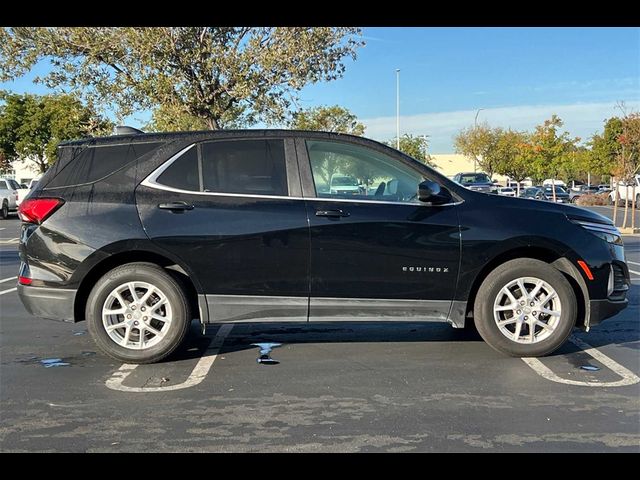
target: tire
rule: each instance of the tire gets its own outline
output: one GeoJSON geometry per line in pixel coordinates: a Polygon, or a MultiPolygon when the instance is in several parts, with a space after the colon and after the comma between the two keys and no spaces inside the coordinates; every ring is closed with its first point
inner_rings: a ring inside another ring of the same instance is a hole
{"type": "Polygon", "coordinates": [[[636,196],[635,207],[636,209],[640,209],[640,195],[638,195],[636,196]]]}
{"type": "Polygon", "coordinates": [[[177,281],[162,268],[154,264],[141,262],[126,264],[115,268],[100,278],[90,293],[88,298],[85,312],[90,334],[97,345],[105,354],[119,361],[140,364],[157,362],[167,357],[178,348],[185,338],[191,322],[190,304],[184,290],[177,281]],[[123,324],[128,322],[128,326],[107,331],[107,325],[123,324]],[[139,302],[133,302],[131,290],[127,285],[131,282],[137,282],[132,286],[139,302]],[[103,308],[114,312],[103,317],[103,308]],[[124,302],[125,306],[117,299],[116,290],[124,302]],[[140,302],[151,289],[148,300],[140,302]],[[167,301],[162,306],[156,307],[163,299],[167,301]],[[141,326],[145,329],[136,328],[135,324],[141,326]],[[165,317],[166,321],[156,319],[165,317]],[[151,313],[157,317],[151,318],[151,313]]]}
{"type": "Polygon", "coordinates": [[[2,208],[0,210],[0,218],[4,220],[6,220],[7,219],[9,215],[8,204],[5,199],[2,204],[2,208]]]}
{"type": "Polygon", "coordinates": [[[545,262],[534,259],[523,258],[506,262],[490,272],[479,288],[474,304],[474,321],[481,336],[493,349],[508,355],[518,357],[534,357],[547,355],[563,345],[575,326],[577,314],[577,302],[575,292],[563,274],[545,262]],[[512,286],[512,295],[517,301],[517,310],[509,310],[507,306],[513,303],[502,289],[518,279],[524,279],[524,287],[527,293],[534,293],[534,306],[527,300],[523,307],[520,303],[521,288],[516,285],[512,286]],[[540,299],[543,309],[552,310],[559,313],[552,316],[534,309],[540,308],[540,299]],[[531,342],[531,328],[535,318],[548,326],[534,325],[533,334],[534,342],[531,342]],[[520,331],[516,330],[518,322],[514,318],[528,318],[521,323],[520,331]],[[545,303],[552,290],[557,294],[545,303]],[[498,312],[494,312],[494,307],[507,307],[498,312]],[[542,286],[537,293],[533,291],[540,282],[542,286]],[[517,332],[521,341],[514,341],[517,332]],[[505,322],[502,327],[498,327],[498,321],[505,322]]]}

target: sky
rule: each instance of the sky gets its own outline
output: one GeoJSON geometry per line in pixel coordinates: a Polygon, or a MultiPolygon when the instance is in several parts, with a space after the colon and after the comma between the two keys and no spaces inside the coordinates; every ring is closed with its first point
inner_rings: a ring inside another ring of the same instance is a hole
{"type": "MultiPolygon", "coordinates": [[[[400,132],[429,136],[431,154],[454,153],[453,138],[460,129],[473,125],[477,113],[479,122],[487,121],[491,126],[518,129],[531,129],[555,113],[563,119],[567,131],[586,140],[594,133],[601,130],[605,119],[621,113],[616,103],[623,100],[628,110],[640,110],[640,28],[498,28],[370,27],[362,29],[366,46],[359,49],[356,61],[346,60],[346,71],[342,79],[306,86],[300,94],[299,107],[338,104],[351,110],[366,126],[365,136],[379,140],[392,139],[396,131],[396,107],[397,69],[399,69],[400,115],[400,132]]],[[[47,93],[46,87],[31,82],[36,75],[46,74],[50,66],[42,61],[30,74],[13,82],[0,83],[0,88],[18,92],[47,93]]],[[[128,124],[140,127],[149,119],[149,112],[141,112],[126,120],[128,124]]]]}

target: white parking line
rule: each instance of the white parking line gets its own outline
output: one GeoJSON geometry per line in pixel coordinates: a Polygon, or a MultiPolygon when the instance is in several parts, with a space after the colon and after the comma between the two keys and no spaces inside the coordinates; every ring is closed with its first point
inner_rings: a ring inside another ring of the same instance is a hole
{"type": "Polygon", "coordinates": [[[622,378],[622,380],[611,382],[588,382],[564,379],[558,376],[538,359],[530,357],[521,359],[538,374],[544,378],[554,382],[572,385],[595,387],[615,387],[631,385],[640,382],[640,378],[632,372],[616,362],[595,348],[583,341],[571,335],[569,340],[593,358],[597,360],[622,378]]]}
{"type": "Polygon", "coordinates": [[[5,244],[15,244],[19,243],[19,238],[12,238],[10,239],[0,239],[0,245],[5,244]]]}
{"type": "Polygon", "coordinates": [[[135,364],[123,364],[105,383],[108,388],[115,390],[129,392],[152,392],[169,391],[183,389],[198,385],[205,378],[212,366],[223,344],[225,339],[233,328],[233,324],[223,324],[219,329],[216,335],[209,344],[198,362],[185,382],[179,384],[162,387],[130,387],[122,385],[125,379],[139,366],[135,364]]]}
{"type": "Polygon", "coordinates": [[[17,287],[13,287],[15,288],[7,289],[9,290],[0,291],[0,295],[2,295],[16,291],[17,291],[17,287]]]}
{"type": "Polygon", "coordinates": [[[0,279],[0,283],[3,283],[8,281],[17,279],[17,277],[15,276],[13,277],[9,277],[4,279],[0,279]]]}
{"type": "Polygon", "coordinates": [[[640,275],[640,272],[634,271],[630,269],[629,268],[629,272],[636,275],[640,275]]]}
{"type": "Polygon", "coordinates": [[[629,260],[627,260],[627,264],[628,263],[635,265],[640,266],[640,263],[631,261],[629,260]]]}

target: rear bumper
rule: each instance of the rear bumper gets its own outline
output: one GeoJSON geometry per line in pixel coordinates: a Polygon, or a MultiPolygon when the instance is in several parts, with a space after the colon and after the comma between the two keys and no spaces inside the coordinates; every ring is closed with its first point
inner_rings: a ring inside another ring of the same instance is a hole
{"type": "Polygon", "coordinates": [[[625,298],[624,300],[614,301],[606,299],[604,300],[590,300],[590,318],[589,325],[591,326],[599,324],[602,321],[615,315],[627,307],[629,301],[625,298]]]}
{"type": "Polygon", "coordinates": [[[22,285],[18,285],[17,290],[20,299],[28,312],[35,316],[47,319],[58,320],[69,322],[74,322],[74,303],[77,290],[73,289],[67,289],[40,287],[35,287],[22,285]]]}

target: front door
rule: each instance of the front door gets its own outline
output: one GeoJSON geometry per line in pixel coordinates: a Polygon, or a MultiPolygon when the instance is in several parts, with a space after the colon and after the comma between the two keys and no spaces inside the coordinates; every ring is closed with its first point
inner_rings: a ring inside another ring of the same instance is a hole
{"type": "Polygon", "coordinates": [[[417,187],[429,174],[381,150],[345,142],[308,139],[297,143],[297,147],[302,179],[307,178],[306,201],[310,225],[311,246],[310,263],[310,320],[447,320],[455,290],[460,260],[460,235],[456,205],[434,206],[423,204],[417,200],[417,187]]]}
{"type": "Polygon", "coordinates": [[[281,138],[263,139],[222,140],[193,144],[151,174],[135,191],[142,224],[151,240],[174,256],[180,258],[200,284],[209,313],[210,321],[241,321],[276,320],[307,321],[309,244],[308,226],[304,202],[300,198],[300,185],[297,167],[289,168],[287,164],[296,166],[292,143],[281,138]]]}

